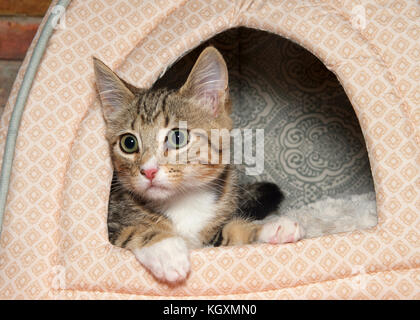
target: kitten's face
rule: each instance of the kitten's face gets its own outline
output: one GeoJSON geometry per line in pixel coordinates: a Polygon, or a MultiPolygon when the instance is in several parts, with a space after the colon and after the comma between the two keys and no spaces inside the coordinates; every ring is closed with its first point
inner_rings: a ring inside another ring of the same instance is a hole
{"type": "Polygon", "coordinates": [[[159,90],[153,91],[134,89],[119,79],[112,71],[99,61],[95,59],[95,70],[105,118],[107,125],[107,138],[110,144],[113,163],[120,181],[125,188],[148,200],[156,201],[172,198],[193,189],[203,188],[216,181],[226,168],[221,162],[222,150],[227,152],[229,132],[225,132],[226,144],[219,143],[219,139],[210,139],[212,129],[231,129],[232,123],[230,116],[230,102],[228,96],[227,70],[222,56],[213,48],[207,48],[200,56],[183,87],[178,91],[159,90]]]}

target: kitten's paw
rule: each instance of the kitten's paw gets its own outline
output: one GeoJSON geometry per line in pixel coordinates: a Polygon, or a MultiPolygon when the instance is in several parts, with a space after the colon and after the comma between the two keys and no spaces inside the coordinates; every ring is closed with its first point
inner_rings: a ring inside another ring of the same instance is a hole
{"type": "Polygon", "coordinates": [[[179,237],[171,237],[158,242],[152,245],[139,249],[135,249],[133,252],[138,260],[157,278],[161,280],[173,283],[185,280],[190,270],[189,252],[185,241],[179,237]]]}
{"type": "Polygon", "coordinates": [[[302,239],[305,233],[302,227],[296,222],[286,217],[280,217],[264,224],[260,232],[258,241],[272,244],[276,244],[296,242],[301,239],[302,239]]]}

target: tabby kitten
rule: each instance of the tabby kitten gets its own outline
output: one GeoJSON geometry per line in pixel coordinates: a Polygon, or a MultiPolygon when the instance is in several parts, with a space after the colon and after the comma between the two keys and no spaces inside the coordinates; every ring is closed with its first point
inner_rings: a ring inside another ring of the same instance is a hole
{"type": "Polygon", "coordinates": [[[122,80],[99,60],[94,59],[96,80],[107,128],[106,135],[110,148],[114,169],[114,175],[109,202],[108,225],[109,237],[112,244],[131,250],[138,260],[158,279],[169,282],[184,281],[190,270],[189,249],[213,245],[234,245],[264,242],[275,244],[296,241],[302,238],[303,230],[297,223],[284,217],[273,216],[266,218],[268,214],[276,210],[282,196],[276,185],[268,183],[260,183],[238,187],[234,167],[221,161],[222,151],[226,151],[226,144],[219,145],[208,139],[211,129],[232,129],[231,110],[232,105],[229,99],[227,67],[221,54],[214,47],[209,47],[202,52],[184,85],[178,91],[138,89],[122,80]],[[180,157],[188,153],[187,162],[177,163],[167,161],[168,157],[180,157]],[[208,145],[209,152],[192,153],[193,148],[197,149],[204,144],[208,145]],[[212,152],[219,156],[217,163],[210,163],[209,158],[212,152]],[[186,122],[187,128],[182,127],[182,121],[186,122]]]}

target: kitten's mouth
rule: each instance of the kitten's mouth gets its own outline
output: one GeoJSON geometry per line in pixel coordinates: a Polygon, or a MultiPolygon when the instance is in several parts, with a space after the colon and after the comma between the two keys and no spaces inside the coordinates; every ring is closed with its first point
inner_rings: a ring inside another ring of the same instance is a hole
{"type": "Polygon", "coordinates": [[[154,183],[150,183],[148,187],[145,189],[144,194],[148,199],[153,200],[166,199],[172,195],[171,189],[166,186],[162,186],[162,185],[154,183]]]}
{"type": "Polygon", "coordinates": [[[146,191],[153,190],[157,191],[160,190],[169,191],[169,188],[165,186],[162,186],[162,185],[151,182],[147,188],[146,191]]]}
{"type": "Polygon", "coordinates": [[[154,185],[150,185],[152,186],[149,186],[147,190],[168,190],[168,188],[160,186],[154,185]]]}

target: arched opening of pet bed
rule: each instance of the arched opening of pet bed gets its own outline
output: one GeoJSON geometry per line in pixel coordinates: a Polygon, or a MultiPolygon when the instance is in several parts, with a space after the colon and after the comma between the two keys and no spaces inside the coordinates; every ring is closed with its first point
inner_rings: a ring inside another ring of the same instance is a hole
{"type": "MultiPolygon", "coordinates": [[[[194,63],[202,50],[209,45],[216,47],[223,55],[228,65],[230,91],[233,104],[234,127],[239,128],[264,129],[264,172],[256,176],[249,176],[244,173],[244,166],[240,166],[242,182],[262,180],[275,182],[279,185],[285,196],[280,208],[281,213],[312,204],[324,198],[333,199],[347,199],[346,205],[351,204],[355,195],[367,195],[356,200],[369,199],[374,208],[370,213],[369,227],[376,225],[376,212],[373,180],[365,142],[358,120],[346,93],[334,74],[326,68],[320,60],[307,50],[291,41],[274,34],[244,27],[239,27],[225,31],[206,41],[173,64],[154,85],[155,88],[162,87],[179,88],[186,79],[194,63]]],[[[327,225],[338,217],[334,216],[315,232],[314,236],[331,233],[340,232],[340,228],[332,228],[327,225]]],[[[354,207],[363,208],[364,203],[356,203],[354,207]]],[[[355,230],[346,226],[343,231],[355,230]]],[[[321,211],[326,203],[321,203],[320,207],[321,211]]]]}

